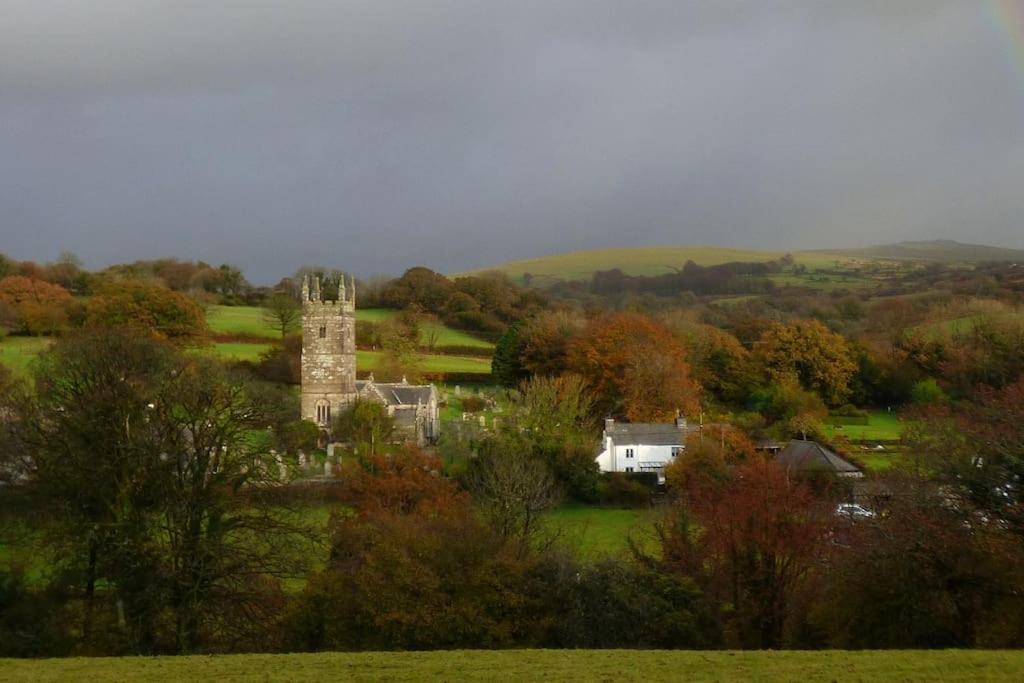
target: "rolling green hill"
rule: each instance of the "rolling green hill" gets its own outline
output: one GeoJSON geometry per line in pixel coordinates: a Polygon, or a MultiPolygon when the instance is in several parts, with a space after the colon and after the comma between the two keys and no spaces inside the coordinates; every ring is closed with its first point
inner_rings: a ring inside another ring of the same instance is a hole
{"type": "Polygon", "coordinates": [[[630,275],[663,275],[683,266],[689,259],[700,265],[714,265],[734,261],[769,261],[783,256],[785,252],[762,251],[708,246],[664,246],[660,247],[627,247],[577,251],[509,262],[492,267],[458,274],[464,275],[497,270],[521,282],[524,274],[529,273],[532,277],[531,284],[542,286],[560,280],[582,280],[590,278],[595,271],[617,268],[630,275]]]}
{"type": "Polygon", "coordinates": [[[829,253],[852,258],[923,261],[931,261],[947,263],[976,263],[986,261],[1024,261],[1024,250],[956,242],[951,240],[928,240],[926,241],[908,241],[885,245],[878,245],[862,248],[830,250],[829,253]]]}
{"type": "MultiPolygon", "coordinates": [[[[503,272],[518,282],[544,286],[559,281],[587,280],[596,272],[617,268],[629,275],[651,276],[669,273],[691,260],[699,265],[706,266],[738,261],[759,262],[777,259],[787,252],[779,251],[740,249],[710,246],[662,246],[658,247],[626,247],[576,251],[504,263],[455,275],[469,275],[489,271],[503,272]]],[[[828,268],[856,261],[936,261],[948,263],[973,263],[996,260],[1024,261],[1024,251],[981,245],[965,244],[947,240],[908,242],[851,249],[812,250],[791,252],[796,263],[812,268],[828,268]]]]}
{"type": "Polygon", "coordinates": [[[432,652],[340,653],[166,657],[80,658],[37,660],[0,660],[0,681],[77,681],[282,680],[293,681],[360,680],[418,681],[426,680],[581,681],[686,681],[837,681],[872,680],[931,681],[1019,681],[1024,674],[1024,652],[1018,651],[667,651],[643,650],[461,650],[432,652]]]}

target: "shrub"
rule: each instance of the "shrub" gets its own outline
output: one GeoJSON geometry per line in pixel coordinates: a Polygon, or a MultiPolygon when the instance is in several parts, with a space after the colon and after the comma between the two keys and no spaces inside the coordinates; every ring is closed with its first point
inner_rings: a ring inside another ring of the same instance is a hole
{"type": "Polygon", "coordinates": [[[485,398],[478,396],[468,396],[462,399],[462,411],[469,413],[476,413],[485,410],[487,407],[488,403],[485,398]]]}
{"type": "MultiPolygon", "coordinates": [[[[630,478],[629,473],[613,472],[605,476],[599,486],[599,499],[602,504],[634,508],[646,506],[650,503],[651,489],[639,480],[630,478]]],[[[657,482],[657,474],[649,473],[654,475],[655,486],[657,482]]]]}

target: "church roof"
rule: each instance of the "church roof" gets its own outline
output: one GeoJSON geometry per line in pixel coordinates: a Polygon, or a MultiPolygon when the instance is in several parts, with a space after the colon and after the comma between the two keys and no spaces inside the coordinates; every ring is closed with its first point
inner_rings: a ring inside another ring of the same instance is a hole
{"type": "Polygon", "coordinates": [[[387,404],[392,406],[426,404],[430,402],[434,391],[433,385],[412,385],[405,383],[379,383],[368,380],[364,381],[357,381],[357,390],[361,393],[371,391],[387,404]]]}

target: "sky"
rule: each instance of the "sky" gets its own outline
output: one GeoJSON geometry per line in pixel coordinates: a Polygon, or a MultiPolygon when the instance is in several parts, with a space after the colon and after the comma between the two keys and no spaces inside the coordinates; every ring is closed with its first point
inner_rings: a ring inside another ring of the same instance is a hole
{"type": "Polygon", "coordinates": [[[306,264],[341,268],[363,276],[425,265],[447,273],[561,251],[601,247],[704,244],[785,250],[861,246],[911,239],[950,239],[1024,249],[1024,0],[861,0],[857,1],[433,0],[0,0],[0,253],[46,262],[72,250],[90,267],[163,256],[238,264],[253,282],[270,283],[306,264]]]}

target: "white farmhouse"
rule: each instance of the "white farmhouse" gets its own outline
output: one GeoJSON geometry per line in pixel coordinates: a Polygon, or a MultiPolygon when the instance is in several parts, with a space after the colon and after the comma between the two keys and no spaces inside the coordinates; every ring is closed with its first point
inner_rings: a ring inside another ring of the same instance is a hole
{"type": "Polygon", "coordinates": [[[601,472],[657,472],[660,482],[664,482],[664,467],[670,463],[684,450],[688,429],[686,419],[678,416],[673,423],[618,423],[612,419],[606,419],[603,435],[602,449],[596,458],[601,472]]]}

